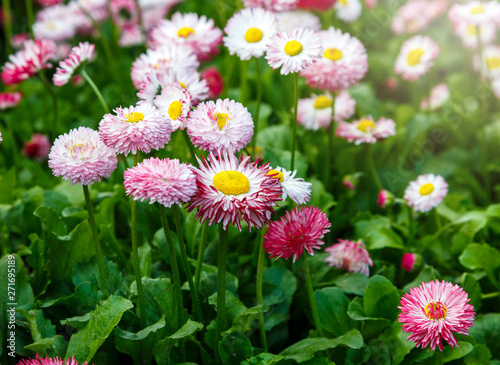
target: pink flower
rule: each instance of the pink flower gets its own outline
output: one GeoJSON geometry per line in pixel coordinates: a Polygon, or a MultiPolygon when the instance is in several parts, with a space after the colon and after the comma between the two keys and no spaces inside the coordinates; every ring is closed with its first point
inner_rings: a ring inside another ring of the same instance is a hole
{"type": "Polygon", "coordinates": [[[214,65],[213,67],[209,67],[204,70],[201,74],[201,78],[207,82],[209,91],[208,93],[210,99],[215,99],[221,95],[224,88],[224,81],[218,69],[214,65]]]}
{"type": "MultiPolygon", "coordinates": [[[[46,357],[45,359],[40,358],[37,354],[35,359],[24,359],[20,361],[17,365],[78,365],[78,361],[74,359],[74,357],[71,358],[73,359],[66,359],[62,360],[60,357],[50,358],[46,357]]],[[[87,365],[87,362],[80,364],[83,365],[87,365]]]]}
{"type": "Polygon", "coordinates": [[[19,103],[23,95],[19,92],[0,92],[0,110],[4,110],[10,108],[16,107],[19,103]]]}
{"type": "Polygon", "coordinates": [[[268,10],[275,12],[281,12],[285,11],[294,10],[297,6],[298,0],[243,0],[245,8],[257,8],[261,7],[268,10]]]}
{"type": "Polygon", "coordinates": [[[52,66],[47,62],[56,56],[56,45],[53,41],[47,40],[27,40],[24,44],[24,48],[9,57],[10,62],[5,63],[1,74],[1,78],[5,85],[16,84],[21,82],[31,77],[44,68],[49,68],[52,66]]]}
{"type": "Polygon", "coordinates": [[[65,0],[37,0],[37,2],[40,6],[47,7],[55,5],[57,5],[63,2],[65,0]]]}
{"type": "Polygon", "coordinates": [[[356,242],[348,240],[339,239],[339,243],[332,245],[324,250],[330,254],[325,260],[330,266],[346,270],[350,272],[359,272],[369,277],[369,266],[374,266],[364,243],[361,241],[356,242]]]}
{"type": "Polygon", "coordinates": [[[383,189],[379,192],[377,201],[378,205],[382,208],[386,208],[391,205],[394,199],[394,195],[390,192],[384,189],[383,189]]]}
{"type": "Polygon", "coordinates": [[[70,130],[69,134],[65,134],[58,137],[55,141],[50,151],[48,164],[55,176],[62,176],[64,180],[69,180],[72,185],[80,184],[85,185],[90,185],[102,178],[108,178],[116,168],[117,164],[117,160],[115,152],[104,144],[101,140],[98,132],[86,127],[70,130]]]}
{"type": "Polygon", "coordinates": [[[18,49],[22,47],[23,47],[25,41],[26,41],[31,38],[30,37],[29,34],[25,33],[20,33],[13,35],[11,39],[11,43],[14,48],[18,49]]]}
{"type": "Polygon", "coordinates": [[[73,47],[67,58],[59,63],[59,67],[57,68],[56,72],[53,76],[53,83],[57,86],[62,86],[68,83],[71,78],[73,74],[82,63],[93,60],[94,56],[94,50],[95,46],[87,42],[80,42],[78,46],[73,47]]]}
{"type": "Polygon", "coordinates": [[[277,259],[282,257],[287,259],[293,256],[293,262],[295,262],[305,249],[310,255],[314,255],[314,250],[319,248],[324,242],[321,240],[326,233],[330,232],[328,229],[331,225],[326,215],[318,208],[313,206],[300,208],[296,207],[291,211],[287,211],[279,221],[275,221],[270,224],[268,230],[264,236],[264,241],[263,246],[267,253],[273,258],[277,259]]]}
{"type": "Polygon", "coordinates": [[[281,201],[282,191],[279,179],[271,178],[267,175],[269,168],[269,164],[265,164],[259,167],[256,162],[250,164],[250,157],[243,158],[240,162],[233,153],[223,151],[217,156],[210,153],[206,161],[202,156],[202,161],[198,160],[201,168],[192,168],[196,176],[197,191],[187,207],[189,212],[197,208],[196,218],[200,218],[202,223],[207,220],[209,225],[220,223],[221,221],[225,230],[230,222],[241,230],[241,221],[246,221],[250,231],[253,226],[260,228],[269,221],[278,201],[281,201]]]}
{"type": "Polygon", "coordinates": [[[343,179],[343,185],[348,189],[352,191],[354,190],[358,181],[357,181],[358,179],[351,175],[345,175],[343,179]]]}
{"type": "Polygon", "coordinates": [[[336,1],[337,0],[299,0],[297,6],[301,9],[310,10],[325,11],[331,8],[332,8],[336,1]]]}
{"type": "Polygon", "coordinates": [[[411,272],[415,271],[416,270],[421,266],[422,262],[422,258],[419,254],[413,253],[404,253],[401,262],[401,268],[406,271],[411,272]]]}
{"type": "Polygon", "coordinates": [[[49,139],[46,135],[38,134],[33,134],[30,141],[24,143],[23,154],[27,157],[31,158],[37,161],[41,161],[47,159],[51,146],[49,139]]]}
{"type": "Polygon", "coordinates": [[[336,131],[336,135],[347,140],[349,142],[353,142],[357,145],[364,143],[374,143],[378,140],[384,139],[395,134],[395,124],[393,120],[382,117],[379,121],[375,122],[371,116],[369,116],[351,123],[341,122],[336,131]]]}
{"type": "Polygon", "coordinates": [[[461,22],[480,26],[490,24],[500,24],[500,5],[495,1],[484,2],[477,0],[472,0],[463,4],[455,3],[450,9],[448,15],[450,19],[453,23],[461,22]]]}
{"type": "Polygon", "coordinates": [[[139,23],[138,12],[136,8],[136,4],[134,0],[112,0],[109,2],[109,6],[113,20],[117,26],[121,28],[127,25],[134,25],[139,23]]]}
{"type": "Polygon", "coordinates": [[[124,184],[127,195],[132,196],[134,200],[142,199],[141,200],[149,199],[151,204],[157,202],[167,207],[171,207],[174,204],[182,205],[182,203],[188,202],[196,192],[196,179],[194,174],[186,163],[181,163],[176,159],[166,159],[150,158],[143,161],[136,166],[126,170],[124,174],[124,184]]]}
{"type": "Polygon", "coordinates": [[[473,306],[468,304],[469,300],[467,293],[460,287],[444,281],[440,282],[437,280],[426,283],[422,283],[419,287],[410,288],[410,293],[405,294],[401,301],[399,321],[402,325],[403,331],[410,333],[408,340],[415,342],[417,347],[425,348],[429,345],[433,352],[437,346],[442,352],[443,348],[442,342],[443,338],[452,348],[459,346],[452,332],[468,336],[468,329],[473,325],[475,314],[473,306]]]}

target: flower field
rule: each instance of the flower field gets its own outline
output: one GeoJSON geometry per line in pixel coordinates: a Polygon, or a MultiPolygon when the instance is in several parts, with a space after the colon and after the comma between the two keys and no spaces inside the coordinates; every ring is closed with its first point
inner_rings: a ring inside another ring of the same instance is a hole
{"type": "Polygon", "coordinates": [[[320,365],[500,364],[500,44],[496,37],[500,26],[499,1],[393,0],[1,0],[0,179],[0,365],[218,364],[273,365],[297,364],[320,365]]]}

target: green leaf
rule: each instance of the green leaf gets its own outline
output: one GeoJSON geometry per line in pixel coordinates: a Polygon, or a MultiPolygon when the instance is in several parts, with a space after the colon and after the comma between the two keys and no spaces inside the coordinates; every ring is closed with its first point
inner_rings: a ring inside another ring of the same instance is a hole
{"type": "Polygon", "coordinates": [[[101,302],[93,312],[89,321],[85,327],[71,337],[68,346],[66,357],[75,356],[75,359],[82,362],[90,362],[99,348],[103,343],[119,322],[125,311],[134,307],[132,302],[122,297],[110,296],[105,301],[101,302]]]}
{"type": "Polygon", "coordinates": [[[366,275],[359,273],[348,273],[340,276],[334,279],[333,283],[337,286],[344,292],[349,294],[353,294],[363,296],[369,279],[366,275]]]}
{"type": "Polygon", "coordinates": [[[228,330],[222,334],[228,333],[235,332],[244,332],[248,331],[251,327],[254,320],[258,320],[260,314],[269,311],[269,307],[263,305],[261,306],[256,306],[249,308],[235,318],[233,321],[232,327],[228,330]]]}
{"type": "Polygon", "coordinates": [[[379,335],[384,329],[388,327],[391,323],[388,319],[382,318],[377,318],[367,317],[364,312],[363,298],[355,297],[349,305],[347,313],[349,317],[356,321],[364,321],[362,328],[362,334],[366,340],[371,339],[379,335]]]}
{"type": "Polygon", "coordinates": [[[412,342],[407,339],[409,333],[403,333],[401,325],[398,321],[395,321],[383,334],[379,336],[379,339],[384,342],[387,346],[391,354],[392,358],[392,365],[396,365],[400,364],[406,355],[416,346],[414,342],[412,342]]]}
{"type": "Polygon", "coordinates": [[[67,233],[67,229],[66,225],[63,220],[61,220],[54,209],[50,207],[40,206],[35,210],[33,214],[38,217],[39,217],[43,224],[45,230],[59,236],[65,236],[67,233]]]}
{"type": "Polygon", "coordinates": [[[416,287],[422,284],[423,282],[426,283],[437,279],[435,272],[435,269],[431,266],[426,266],[417,276],[414,280],[403,287],[403,291],[408,293],[411,288],[416,287]]]}
{"type": "Polygon", "coordinates": [[[14,198],[14,189],[16,185],[16,172],[14,167],[7,172],[1,175],[0,176],[0,204],[9,204],[13,202],[14,198]]]}
{"type": "Polygon", "coordinates": [[[290,346],[280,353],[286,360],[294,360],[300,363],[301,362],[306,361],[312,358],[316,352],[321,351],[339,346],[344,346],[357,349],[361,348],[363,345],[363,338],[357,329],[353,329],[345,334],[334,339],[320,338],[308,338],[297,342],[290,346]]]}
{"type": "Polygon", "coordinates": [[[500,267],[500,252],[486,243],[482,244],[473,243],[468,246],[467,247],[459,258],[459,261],[462,265],[471,270],[484,269],[492,283],[498,287],[498,281],[494,273],[496,269],[500,267]]]}
{"type": "Polygon", "coordinates": [[[397,308],[400,302],[400,297],[397,289],[388,279],[382,276],[377,275],[369,279],[366,289],[364,299],[364,312],[368,317],[379,318],[386,318],[392,321],[398,317],[398,310],[397,308]]]}
{"type": "MultiPolygon", "coordinates": [[[[232,293],[226,290],[225,296],[226,318],[226,322],[230,323],[235,320],[235,318],[241,315],[247,311],[247,307],[232,293]]],[[[215,293],[209,297],[208,301],[210,305],[214,305],[217,312],[217,293],[215,293]]]]}
{"type": "Polygon", "coordinates": [[[265,269],[263,273],[263,304],[269,306],[271,309],[270,314],[265,316],[265,325],[266,331],[269,331],[277,325],[288,320],[289,316],[288,316],[293,297],[297,289],[297,279],[287,268],[280,266],[274,266],[265,269]]]}
{"type": "Polygon", "coordinates": [[[52,337],[56,335],[55,327],[49,319],[45,319],[44,314],[42,310],[33,310],[27,311],[23,309],[17,310],[24,315],[28,323],[29,328],[33,339],[35,341],[41,340],[43,338],[52,337]]]}
{"type": "Polygon", "coordinates": [[[362,220],[354,223],[356,236],[361,238],[366,245],[368,249],[379,249],[387,247],[390,247],[402,249],[404,248],[403,242],[400,236],[393,231],[391,227],[391,222],[389,218],[381,216],[374,216],[368,220],[362,220]]]}
{"type": "Polygon", "coordinates": [[[68,344],[62,335],[57,335],[50,338],[44,338],[36,341],[24,347],[25,349],[33,351],[38,354],[42,357],[55,357],[57,356],[63,358],[66,352],[67,346],[68,344]]]}
{"type": "Polygon", "coordinates": [[[473,275],[466,273],[464,275],[464,279],[462,285],[463,290],[467,293],[470,299],[469,304],[473,305],[474,309],[477,314],[482,305],[482,292],[480,284],[473,275]]]}
{"type": "Polygon", "coordinates": [[[233,332],[225,335],[219,344],[219,353],[223,364],[239,364],[243,361],[251,357],[253,352],[253,348],[250,340],[246,337],[244,333],[240,332],[233,332]]]}
{"type": "Polygon", "coordinates": [[[277,355],[269,353],[262,353],[260,354],[242,362],[241,365],[274,365],[278,363],[279,361],[283,359],[283,355],[277,355]]]}
{"type": "Polygon", "coordinates": [[[489,360],[490,360],[492,356],[491,352],[488,347],[484,344],[480,344],[475,346],[472,352],[466,357],[465,362],[468,365],[478,365],[487,364],[489,360]]]}
{"type": "Polygon", "coordinates": [[[344,295],[343,291],[337,288],[324,288],[326,289],[319,290],[314,293],[321,322],[324,328],[336,336],[339,336],[344,334],[350,330],[357,327],[357,323],[350,318],[347,314],[347,310],[349,305],[349,299],[344,295]]]}
{"type": "Polygon", "coordinates": [[[444,348],[443,355],[443,363],[447,363],[452,361],[455,360],[460,359],[472,352],[472,351],[474,347],[471,343],[468,342],[458,341],[458,347],[457,347],[453,349],[452,348],[447,346],[444,348]]]}
{"type": "Polygon", "coordinates": [[[486,344],[492,352],[493,358],[500,359],[500,348],[498,345],[500,342],[500,313],[489,313],[482,315],[481,314],[477,316],[473,327],[469,331],[470,335],[479,343],[486,344]]]}
{"type": "Polygon", "coordinates": [[[191,335],[197,331],[199,331],[203,328],[203,324],[191,320],[191,319],[187,319],[189,320],[176,332],[170,336],[168,337],[171,339],[176,340],[184,338],[191,335]]]}

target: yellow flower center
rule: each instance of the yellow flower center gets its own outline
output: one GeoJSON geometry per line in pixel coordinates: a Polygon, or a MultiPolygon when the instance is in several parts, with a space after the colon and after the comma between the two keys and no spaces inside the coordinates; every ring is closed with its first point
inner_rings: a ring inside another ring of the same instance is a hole
{"type": "Polygon", "coordinates": [[[181,82],[179,82],[180,86],[185,89],[186,89],[187,86],[183,83],[181,82]]]}
{"type": "Polygon", "coordinates": [[[52,22],[48,24],[48,27],[52,30],[54,30],[56,28],[54,22],[53,24],[52,22]]]}
{"type": "Polygon", "coordinates": [[[228,114],[222,113],[216,113],[213,118],[216,121],[217,125],[221,131],[224,127],[224,126],[228,125],[230,121],[230,116],[229,118],[228,114]]]}
{"type": "Polygon", "coordinates": [[[424,50],[420,48],[410,51],[407,57],[407,61],[408,65],[413,66],[418,65],[420,62],[421,58],[424,54],[424,50]]]}
{"type": "Polygon", "coordinates": [[[364,119],[358,124],[357,129],[363,132],[369,132],[373,130],[375,126],[375,124],[372,120],[366,119],[364,119]]]}
{"type": "Polygon", "coordinates": [[[491,69],[495,69],[500,67],[500,58],[498,57],[488,57],[490,58],[486,58],[486,62],[487,68],[491,70],[491,69]]]}
{"type": "Polygon", "coordinates": [[[223,171],[216,174],[213,179],[213,184],[215,188],[226,195],[238,195],[246,193],[250,190],[250,183],[247,177],[241,172],[232,170],[223,171]]]}
{"type": "Polygon", "coordinates": [[[467,29],[467,33],[472,36],[477,36],[478,32],[478,27],[477,29],[476,25],[470,24],[472,25],[468,25],[467,29]]]}
{"type": "Polygon", "coordinates": [[[346,6],[347,4],[347,0],[338,0],[339,2],[346,6]]]}
{"type": "Polygon", "coordinates": [[[434,301],[427,304],[424,308],[425,314],[429,319],[434,320],[445,318],[447,313],[447,308],[442,302],[438,301],[434,301]]]}
{"type": "Polygon", "coordinates": [[[288,41],[285,45],[284,50],[287,55],[291,56],[295,56],[301,53],[303,49],[303,47],[301,43],[297,41],[293,40],[292,41],[288,41]]]}
{"type": "Polygon", "coordinates": [[[190,36],[195,33],[194,29],[190,27],[182,27],[184,28],[180,28],[177,33],[179,37],[186,38],[190,36]]]}
{"type": "Polygon", "coordinates": [[[259,29],[254,27],[249,29],[248,29],[245,35],[245,40],[249,43],[253,43],[257,42],[261,40],[263,36],[263,32],[259,29]]]}
{"type": "Polygon", "coordinates": [[[125,122],[132,123],[136,123],[143,120],[144,118],[144,114],[139,112],[133,112],[131,113],[125,114],[125,118],[126,118],[125,122]]]}
{"type": "Polygon", "coordinates": [[[70,148],[70,152],[72,157],[78,159],[82,159],[88,156],[92,150],[93,146],[87,143],[78,143],[80,144],[72,145],[70,148]]]}
{"type": "Polygon", "coordinates": [[[341,50],[333,48],[329,48],[324,51],[323,57],[333,61],[336,61],[342,59],[343,55],[341,50]]]}
{"type": "Polygon", "coordinates": [[[265,175],[274,175],[271,177],[275,178],[279,178],[279,182],[282,183],[284,180],[284,176],[282,172],[280,171],[275,170],[271,170],[265,175]]]}
{"type": "Polygon", "coordinates": [[[314,108],[317,109],[321,109],[328,108],[333,106],[333,100],[329,98],[326,96],[319,96],[316,100],[314,104],[314,108]]]}
{"type": "Polygon", "coordinates": [[[470,14],[479,14],[484,13],[484,9],[482,5],[478,5],[480,6],[475,7],[470,10],[470,14]]]}
{"type": "Polygon", "coordinates": [[[420,187],[419,192],[421,196],[425,196],[431,194],[434,190],[434,185],[431,183],[428,183],[424,184],[420,187]]]}
{"type": "Polygon", "coordinates": [[[182,103],[179,101],[175,101],[171,103],[168,109],[168,113],[169,117],[173,120],[175,120],[180,117],[180,116],[182,113],[182,103]]]}

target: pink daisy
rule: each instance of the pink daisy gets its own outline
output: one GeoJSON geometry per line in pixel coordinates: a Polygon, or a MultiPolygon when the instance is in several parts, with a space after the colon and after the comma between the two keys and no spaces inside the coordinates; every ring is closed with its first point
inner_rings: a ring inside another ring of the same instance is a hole
{"type": "Polygon", "coordinates": [[[242,104],[229,99],[219,99],[215,102],[209,101],[199,104],[196,109],[191,112],[186,123],[187,131],[194,145],[202,150],[206,150],[213,153],[217,153],[220,151],[229,151],[230,149],[235,152],[239,151],[249,143],[253,135],[254,124],[251,115],[246,108],[242,104]]]}
{"type": "Polygon", "coordinates": [[[314,255],[314,250],[319,248],[324,242],[321,240],[326,233],[330,232],[329,228],[331,225],[326,215],[318,207],[296,207],[291,211],[287,211],[279,221],[275,221],[270,224],[264,238],[263,247],[270,256],[276,260],[281,257],[287,259],[293,256],[293,262],[295,262],[305,249],[310,255],[314,255]]]}
{"type": "Polygon", "coordinates": [[[121,32],[120,37],[118,41],[119,46],[124,47],[136,46],[144,43],[145,39],[140,27],[138,23],[133,24],[129,24],[125,25],[121,28],[121,32]]]}
{"type": "Polygon", "coordinates": [[[444,178],[438,175],[430,174],[420,175],[417,180],[411,182],[405,191],[404,195],[404,199],[406,199],[409,206],[415,210],[421,212],[426,212],[439,205],[447,194],[448,190],[448,185],[444,179],[444,178]]]}
{"type": "Polygon", "coordinates": [[[109,147],[114,149],[117,154],[122,154],[127,155],[131,151],[135,155],[138,149],[148,154],[152,149],[159,149],[169,142],[172,130],[172,126],[169,120],[156,109],[152,104],[142,103],[135,106],[131,106],[128,108],[117,108],[113,111],[116,115],[111,114],[106,114],[100,122],[99,127],[99,131],[102,141],[109,147]]]}
{"type": "Polygon", "coordinates": [[[427,283],[423,283],[418,287],[411,288],[409,293],[405,294],[401,301],[399,321],[402,325],[403,331],[410,333],[408,340],[415,342],[417,347],[426,348],[429,344],[432,352],[437,347],[443,352],[443,338],[453,348],[459,346],[452,332],[468,336],[468,329],[473,326],[475,315],[473,306],[468,304],[469,300],[467,293],[459,286],[448,282],[435,280],[427,283]]]}
{"type": "Polygon", "coordinates": [[[49,152],[51,148],[51,143],[46,135],[38,134],[33,134],[30,141],[24,142],[23,154],[27,157],[33,159],[36,161],[42,161],[47,159],[49,152]]]}
{"type": "Polygon", "coordinates": [[[336,135],[347,140],[349,142],[353,142],[357,145],[364,143],[370,143],[372,144],[379,140],[395,135],[395,123],[393,120],[382,117],[379,121],[375,122],[372,116],[368,116],[360,120],[351,123],[343,122],[340,123],[336,131],[336,135]]]}
{"type": "Polygon", "coordinates": [[[75,36],[76,32],[76,25],[72,18],[72,12],[69,6],[62,4],[59,5],[48,7],[40,11],[37,15],[37,19],[33,25],[33,31],[35,39],[49,39],[56,42],[68,40],[75,36]]]}
{"type": "Polygon", "coordinates": [[[417,81],[422,75],[426,74],[433,65],[435,60],[440,52],[440,46],[431,39],[429,37],[417,35],[405,42],[402,47],[396,61],[394,70],[396,74],[401,74],[403,79],[409,81],[417,81]]]}
{"type": "Polygon", "coordinates": [[[297,3],[298,8],[303,9],[310,10],[325,11],[331,8],[335,4],[336,0],[298,0],[298,5],[297,3]]]}
{"type": "MultiPolygon", "coordinates": [[[[64,359],[64,360],[58,357],[52,358],[50,358],[46,357],[45,359],[41,358],[37,354],[35,359],[24,359],[20,361],[17,365],[78,365],[78,361],[74,359],[74,357],[71,358],[73,359],[64,359]]],[[[85,362],[80,365],[87,365],[87,362],[85,362]]]]}
{"type": "Polygon", "coordinates": [[[348,240],[338,239],[339,243],[332,245],[324,250],[330,254],[325,260],[329,265],[330,267],[334,267],[352,272],[357,272],[369,276],[369,266],[374,266],[364,243],[361,241],[356,242],[348,240]]]}
{"type": "Polygon", "coordinates": [[[368,60],[365,48],[359,40],[348,33],[342,33],[342,30],[331,27],[327,30],[318,32],[322,44],[321,53],[323,57],[315,63],[306,68],[301,72],[301,76],[305,77],[308,84],[314,88],[319,88],[321,91],[326,89],[332,92],[343,90],[355,85],[364,77],[368,69],[368,60]]]}
{"type": "Polygon", "coordinates": [[[249,8],[258,8],[260,7],[270,11],[276,12],[280,12],[292,10],[296,9],[299,1],[297,0],[243,0],[244,7],[249,8]]]}
{"type": "Polygon", "coordinates": [[[0,92],[0,110],[3,110],[15,107],[18,105],[23,95],[19,92],[0,92]]]}
{"type": "Polygon", "coordinates": [[[57,86],[62,86],[68,83],[73,74],[79,66],[86,62],[94,59],[94,50],[95,46],[87,42],[81,42],[77,47],[73,47],[70,53],[66,59],[60,62],[55,74],[53,76],[53,83],[57,86]]]}
{"type": "Polygon", "coordinates": [[[406,271],[408,272],[412,272],[418,267],[422,260],[421,256],[415,253],[404,253],[401,262],[401,268],[406,271]]]}
{"type": "Polygon", "coordinates": [[[134,25],[139,23],[138,12],[136,8],[136,4],[134,0],[110,0],[109,3],[109,7],[111,11],[111,15],[116,25],[121,28],[128,25],[134,25]]]}
{"type": "Polygon", "coordinates": [[[392,31],[397,34],[410,33],[415,33],[426,29],[432,20],[439,16],[447,8],[447,1],[445,0],[430,1],[426,0],[412,0],[401,6],[394,16],[391,25],[392,31]]]}
{"type": "Polygon", "coordinates": [[[26,41],[31,38],[30,37],[29,34],[25,33],[19,33],[12,36],[11,41],[12,46],[16,49],[22,48],[25,42],[26,41]]]}
{"type": "Polygon", "coordinates": [[[208,60],[213,55],[218,54],[218,48],[222,42],[223,33],[219,28],[215,27],[213,19],[208,19],[205,15],[199,16],[195,13],[188,13],[184,14],[177,12],[171,16],[171,20],[164,20],[150,32],[148,44],[151,48],[157,48],[168,44],[179,45],[184,45],[191,49],[191,51],[195,53],[199,60],[208,60]]]}
{"type": "Polygon", "coordinates": [[[434,110],[439,108],[445,104],[450,97],[450,91],[448,87],[445,83],[441,83],[434,87],[431,91],[429,97],[422,100],[419,107],[423,110],[429,109],[430,110],[434,110]]]}
{"type": "Polygon", "coordinates": [[[178,82],[174,82],[162,88],[161,94],[154,99],[154,104],[158,109],[159,113],[165,115],[170,121],[172,125],[172,131],[176,131],[178,129],[184,130],[187,118],[188,117],[191,105],[191,98],[187,90],[185,90],[178,82]]]}
{"type": "Polygon", "coordinates": [[[104,144],[101,140],[98,132],[86,127],[80,127],[77,129],[73,129],[67,134],[61,135],[55,140],[50,152],[48,164],[55,176],[62,176],[64,180],[69,180],[72,185],[80,184],[85,185],[90,185],[102,178],[108,178],[115,169],[117,165],[117,160],[115,152],[104,144]]]}
{"type": "Polygon", "coordinates": [[[285,75],[301,71],[306,67],[313,63],[321,57],[321,40],[312,30],[301,28],[295,28],[292,32],[286,33],[278,33],[272,36],[267,46],[267,53],[265,57],[269,64],[274,70],[281,67],[280,74],[285,75]]]}
{"type": "Polygon", "coordinates": [[[250,164],[250,157],[243,158],[239,161],[233,153],[223,151],[217,156],[210,153],[206,161],[202,156],[202,161],[198,160],[201,168],[193,168],[197,182],[197,191],[187,208],[191,211],[197,208],[196,218],[200,218],[201,223],[207,220],[209,225],[221,222],[226,230],[229,222],[241,229],[241,222],[246,221],[250,231],[253,226],[260,228],[270,220],[277,202],[281,200],[282,190],[278,179],[273,179],[266,175],[269,170],[268,163],[259,167],[256,162],[250,164]]]}
{"type": "Polygon", "coordinates": [[[56,54],[56,44],[50,40],[27,40],[24,44],[24,48],[9,57],[10,62],[6,62],[3,67],[1,75],[2,81],[6,85],[19,83],[31,77],[43,69],[53,67],[49,62],[56,54]]]}
{"type": "Polygon", "coordinates": [[[224,88],[224,81],[220,72],[214,65],[213,67],[209,67],[203,70],[201,74],[201,78],[205,81],[208,87],[208,97],[211,99],[216,99],[221,95],[224,88]]]}
{"type": "Polygon", "coordinates": [[[143,161],[136,166],[126,170],[124,174],[124,184],[127,195],[132,196],[134,200],[142,199],[141,201],[149,199],[151,204],[157,202],[167,207],[171,207],[174,203],[182,206],[182,203],[189,202],[191,198],[196,192],[196,179],[194,174],[186,163],[181,163],[176,159],[166,159],[150,158],[143,161]]]}

